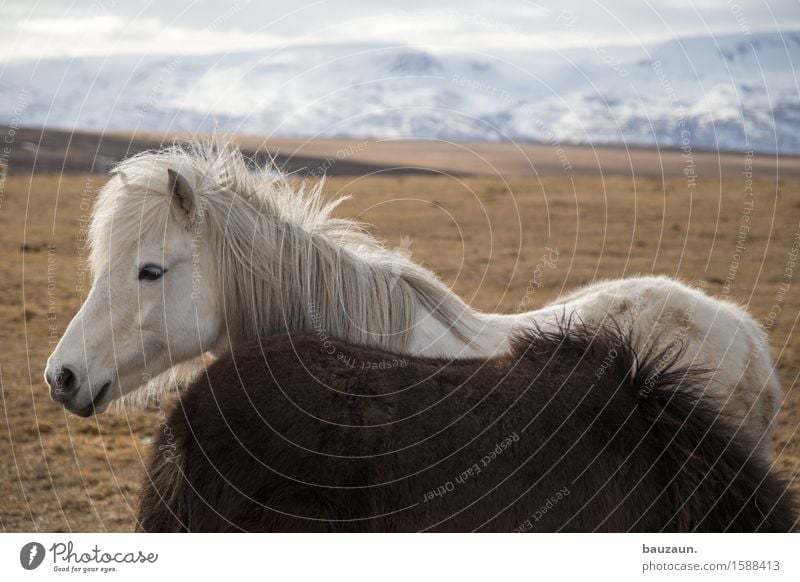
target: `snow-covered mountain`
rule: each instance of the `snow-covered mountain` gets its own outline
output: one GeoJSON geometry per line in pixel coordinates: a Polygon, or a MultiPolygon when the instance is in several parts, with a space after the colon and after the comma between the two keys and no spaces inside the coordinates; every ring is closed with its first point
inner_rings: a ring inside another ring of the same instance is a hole
{"type": "Polygon", "coordinates": [[[289,47],[281,50],[199,56],[100,57],[41,61],[10,60],[0,64],[0,122],[64,128],[208,131],[213,128],[254,134],[277,135],[400,137],[491,140],[536,140],[555,143],[618,143],[791,153],[800,154],[800,83],[794,71],[800,60],[800,31],[686,38],[643,47],[592,47],[579,50],[496,55],[432,53],[410,47],[354,44],[289,47]]]}

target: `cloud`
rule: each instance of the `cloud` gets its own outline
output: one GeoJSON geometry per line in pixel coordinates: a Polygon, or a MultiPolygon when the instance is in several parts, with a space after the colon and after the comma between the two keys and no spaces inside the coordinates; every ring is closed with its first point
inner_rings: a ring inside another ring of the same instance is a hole
{"type": "Polygon", "coordinates": [[[283,0],[235,0],[224,5],[208,0],[162,0],[144,5],[113,0],[74,0],[70,4],[44,0],[25,10],[18,5],[0,20],[0,59],[86,56],[90,55],[199,54],[253,50],[301,44],[348,43],[374,43],[409,44],[436,51],[518,52],[543,49],[562,49],[601,45],[635,45],[687,34],[734,32],[745,22],[752,31],[800,25],[800,15],[796,9],[796,0],[773,0],[767,11],[759,0],[740,0],[714,3],[710,0],[695,0],[690,6],[679,6],[665,0],[605,0],[601,3],[570,0],[544,5],[524,0],[511,0],[486,3],[479,0],[407,0],[402,5],[362,0],[298,0],[288,3],[283,0]],[[565,26],[564,13],[571,14],[570,26],[565,26]]]}
{"type": "Polygon", "coordinates": [[[117,32],[124,29],[124,21],[119,17],[109,15],[86,18],[43,18],[20,21],[17,26],[18,30],[22,33],[38,35],[75,37],[79,35],[100,33],[106,35],[110,33],[117,32]]]}
{"type": "Polygon", "coordinates": [[[165,25],[156,19],[139,19],[133,27],[121,17],[106,15],[89,18],[44,18],[20,21],[16,28],[16,39],[3,34],[0,43],[0,54],[10,58],[32,58],[122,55],[183,54],[202,54],[250,50],[281,45],[286,40],[266,33],[252,34],[231,28],[211,29],[200,29],[165,25]]]}

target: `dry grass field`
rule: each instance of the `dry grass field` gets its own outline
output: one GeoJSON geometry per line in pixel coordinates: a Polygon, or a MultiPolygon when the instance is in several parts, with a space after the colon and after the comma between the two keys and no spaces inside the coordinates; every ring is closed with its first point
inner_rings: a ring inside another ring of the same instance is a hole
{"type": "MultiPolygon", "coordinates": [[[[742,302],[767,326],[786,395],[774,440],[778,469],[795,479],[800,494],[800,386],[797,379],[800,372],[800,264],[791,261],[800,244],[800,177],[792,171],[777,178],[768,161],[760,160],[751,198],[745,197],[744,157],[740,168],[730,159],[725,171],[703,173],[695,180],[676,171],[663,178],[658,172],[631,172],[565,173],[559,165],[537,175],[510,172],[502,175],[332,177],[325,184],[329,195],[352,194],[338,212],[363,219],[393,247],[410,236],[412,256],[431,268],[469,302],[483,310],[516,311],[525,300],[532,308],[547,302],[565,290],[599,279],[645,273],[663,273],[704,285],[709,292],[742,302]],[[557,249],[559,259],[553,267],[540,264],[548,249],[557,249]]],[[[42,376],[46,358],[80,304],[84,230],[90,210],[91,196],[102,184],[101,176],[44,174],[33,176],[12,174],[5,180],[0,201],[0,282],[0,343],[0,528],[5,531],[132,531],[133,511],[147,441],[156,429],[158,411],[128,411],[86,420],[74,419],[50,401],[42,376]]]]}

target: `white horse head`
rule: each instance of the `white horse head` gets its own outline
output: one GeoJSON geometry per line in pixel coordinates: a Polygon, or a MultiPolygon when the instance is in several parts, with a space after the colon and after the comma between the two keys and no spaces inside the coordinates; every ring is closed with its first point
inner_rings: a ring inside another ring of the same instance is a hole
{"type": "Polygon", "coordinates": [[[94,279],[91,291],[48,361],[45,376],[54,399],[76,414],[85,416],[104,411],[112,401],[135,389],[177,364],[198,357],[220,341],[224,323],[220,315],[217,272],[212,261],[203,214],[204,194],[208,187],[207,178],[175,150],[169,155],[133,158],[121,166],[101,191],[94,210],[90,229],[91,265],[94,279]]]}

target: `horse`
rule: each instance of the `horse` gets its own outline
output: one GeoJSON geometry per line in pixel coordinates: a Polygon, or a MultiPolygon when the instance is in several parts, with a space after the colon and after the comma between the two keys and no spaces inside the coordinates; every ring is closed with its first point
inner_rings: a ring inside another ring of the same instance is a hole
{"type": "Polygon", "coordinates": [[[636,354],[629,337],[614,327],[596,328],[568,322],[558,330],[532,330],[513,339],[508,353],[488,359],[440,359],[405,355],[305,333],[283,333],[250,341],[217,361],[179,397],[151,449],[137,511],[137,531],[150,532],[789,532],[795,527],[799,516],[787,482],[771,472],[769,464],[755,456],[715,408],[697,395],[706,382],[702,371],[683,366],[678,352],[663,360],[663,351],[636,354]]]}
{"type": "Polygon", "coordinates": [[[562,317],[582,317],[587,323],[605,325],[617,319],[628,328],[638,350],[646,351],[655,346],[680,353],[684,363],[714,369],[702,393],[738,426],[759,456],[769,459],[769,428],[781,396],[763,330],[741,307],[711,297],[676,280],[664,277],[637,277],[594,285],[539,309],[513,314],[482,313],[472,308],[427,269],[399,250],[387,248],[357,222],[332,215],[342,198],[325,201],[321,183],[298,183],[277,170],[256,172],[230,140],[214,139],[171,146],[135,155],[116,166],[94,204],[88,233],[92,288],[46,363],[45,378],[54,401],[83,418],[104,412],[113,401],[138,405],[172,387],[185,385],[215,359],[257,337],[293,331],[308,331],[410,356],[472,359],[498,357],[511,352],[513,338],[534,326],[556,329],[562,317]]]}

